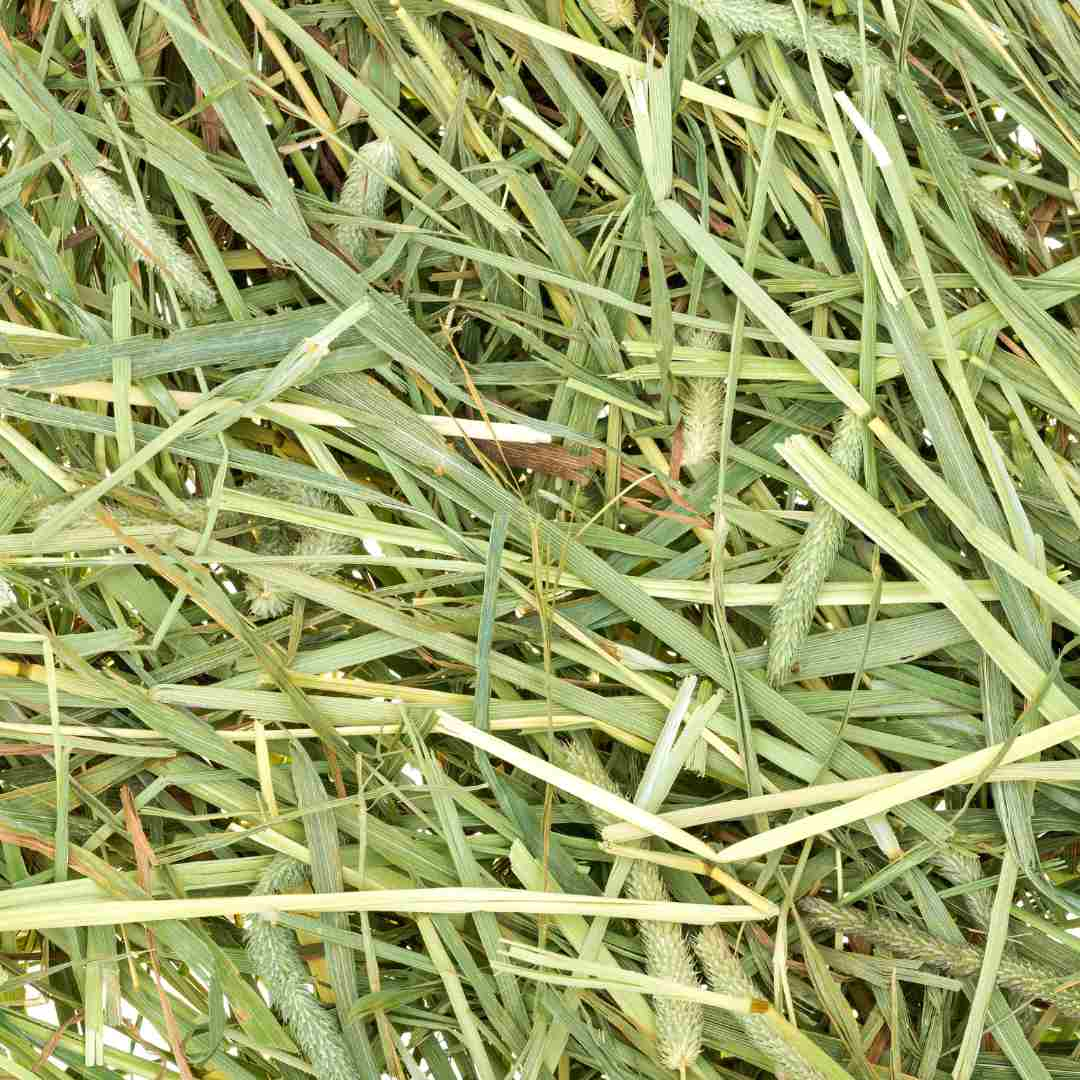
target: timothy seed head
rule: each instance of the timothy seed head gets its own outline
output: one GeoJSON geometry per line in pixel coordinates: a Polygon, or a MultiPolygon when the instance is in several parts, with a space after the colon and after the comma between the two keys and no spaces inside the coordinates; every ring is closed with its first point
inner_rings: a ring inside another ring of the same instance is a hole
{"type": "Polygon", "coordinates": [[[480,97],[483,93],[483,88],[480,82],[449,44],[438,28],[430,19],[414,18],[416,24],[438,55],[443,65],[451,75],[459,91],[463,90],[467,99],[480,97]]]}
{"type": "MultiPolygon", "coordinates": [[[[942,165],[953,177],[961,194],[971,211],[989,225],[1016,250],[1023,251],[1027,249],[1027,239],[1015,217],[994,192],[983,186],[953,137],[940,113],[919,87],[908,79],[898,83],[894,80],[894,93],[898,93],[902,104],[916,122],[921,121],[921,136],[937,150],[942,165]]],[[[916,200],[914,205],[919,206],[921,201],[916,200]]]]}
{"type": "MultiPolygon", "coordinates": [[[[921,90],[913,86],[913,93],[903,94],[893,68],[882,51],[871,45],[864,50],[859,34],[850,27],[838,25],[822,17],[810,15],[807,30],[821,55],[853,69],[868,63],[880,70],[882,87],[892,96],[901,96],[909,115],[917,110],[971,210],[994,229],[1018,251],[1026,250],[1026,237],[1014,216],[995,194],[983,186],[952,138],[939,112],[921,90]]],[[[795,51],[804,50],[804,30],[798,14],[788,6],[763,0],[677,0],[707,19],[714,21],[736,36],[769,35],[782,45],[795,51]]]]}
{"type": "Polygon", "coordinates": [[[852,479],[858,478],[862,462],[862,431],[860,419],[853,413],[847,412],[837,424],[832,444],[830,448],[830,457],[852,479]]]}
{"type": "MultiPolygon", "coordinates": [[[[281,1014],[291,1034],[312,1065],[317,1080],[354,1080],[355,1070],[334,1014],[321,1006],[308,987],[311,977],[300,956],[296,935],[289,929],[256,915],[250,920],[247,930],[246,949],[253,967],[268,989],[272,1004],[281,1014]]],[[[308,867],[286,856],[277,856],[260,877],[253,892],[256,896],[298,889],[308,877],[308,867]]]]}
{"type": "MultiPolygon", "coordinates": [[[[850,908],[838,906],[816,898],[804,898],[798,906],[811,929],[826,929],[854,934],[899,956],[922,961],[958,978],[973,975],[983,965],[984,951],[970,945],[944,941],[898,920],[882,917],[872,917],[850,908]]],[[[1044,1001],[1071,1017],[1080,1018],[1080,990],[1071,985],[1072,979],[1026,958],[1007,952],[1001,959],[997,974],[998,985],[1026,998],[1044,1001]]],[[[965,867],[955,860],[946,860],[949,870],[970,877],[970,867],[965,867]]]]}
{"type": "Polygon", "coordinates": [[[642,860],[634,861],[627,882],[627,889],[632,898],[643,902],[658,903],[667,902],[670,898],[660,870],[656,864],[642,860]]]}
{"type": "MultiPolygon", "coordinates": [[[[660,1060],[666,1067],[685,1072],[700,1055],[703,1024],[703,1011],[700,1003],[656,995],[653,1000],[657,1024],[657,1043],[660,1060]]],[[[646,968],[649,975],[688,986],[700,986],[692,956],[687,946],[681,925],[667,922],[643,921],[638,925],[646,956],[646,968]]],[[[621,798],[622,793],[609,775],[591,742],[585,738],[577,737],[564,745],[565,767],[577,776],[621,798]]],[[[628,880],[628,892],[635,899],[651,902],[666,902],[670,897],[658,867],[652,863],[637,860],[632,866],[628,880]]],[[[611,815],[590,806],[589,811],[597,830],[615,820],[611,815]]]]}
{"type": "Polygon", "coordinates": [[[1001,960],[998,972],[998,984],[1026,999],[1044,1001],[1066,1016],[1080,1020],[1080,990],[1074,985],[1075,977],[1059,974],[1026,958],[1014,955],[1005,955],[1001,960]]]}
{"type": "Polygon", "coordinates": [[[901,957],[921,960],[957,977],[963,977],[976,973],[981,963],[983,953],[972,946],[944,941],[898,920],[877,916],[873,917],[846,907],[840,907],[816,898],[806,898],[798,904],[812,929],[827,929],[854,934],[901,957]]]}
{"type": "MultiPolygon", "coordinates": [[[[394,144],[388,139],[378,139],[370,142],[360,149],[351,164],[340,194],[339,206],[366,219],[381,219],[385,212],[385,202],[388,190],[387,178],[396,178],[400,168],[400,159],[394,144]]],[[[341,248],[353,255],[365,254],[370,233],[368,227],[358,223],[345,223],[336,227],[335,238],[341,248]]]]}
{"type": "MultiPolygon", "coordinates": [[[[801,52],[806,47],[802,23],[796,11],[786,5],[759,0],[677,0],[707,19],[714,20],[735,36],[756,35],[769,35],[788,48],[801,52]]],[[[864,63],[860,35],[849,27],[838,25],[813,14],[808,21],[808,30],[819,52],[830,59],[854,69],[864,63]]],[[[888,60],[882,52],[871,45],[865,54],[869,62],[888,69],[888,60]]]]}
{"type": "Polygon", "coordinates": [[[634,0],[589,0],[590,5],[597,16],[605,25],[614,28],[625,27],[633,30],[636,14],[634,0]]]}
{"type": "Polygon", "coordinates": [[[100,220],[108,226],[136,259],[148,263],[169,280],[178,294],[195,308],[209,307],[216,302],[217,295],[195,262],[155,220],[142,212],[133,199],[128,195],[100,168],[77,176],[77,187],[87,205],[100,220]]]}
{"type": "Polygon", "coordinates": [[[719,452],[722,433],[725,386],[719,379],[693,378],[684,382],[681,395],[683,435],[683,462],[688,466],[693,466],[707,461],[719,452]]]}
{"type": "MultiPolygon", "coordinates": [[[[821,502],[792,559],[784,578],[781,595],[773,609],[767,670],[770,683],[778,686],[786,680],[809,633],[821,587],[827,579],[838,557],[846,530],[846,519],[828,504],[821,502]]],[[[849,413],[838,424],[830,453],[833,460],[852,478],[856,478],[861,464],[862,442],[858,418],[849,413]]]]}
{"type": "MultiPolygon", "coordinates": [[[[754,985],[730,950],[721,929],[715,926],[706,928],[695,938],[694,947],[711,987],[715,992],[736,996],[756,996],[754,985]]],[[[783,1076],[791,1080],[822,1080],[820,1073],[795,1050],[773,1031],[766,1018],[758,1014],[745,1015],[739,1014],[737,1018],[750,1039],[773,1063],[777,1078],[783,1076]]]]}
{"type": "MultiPolygon", "coordinates": [[[[653,1000],[656,1015],[658,1048],[661,1060],[669,1068],[685,1071],[700,1055],[703,1024],[703,1011],[700,1003],[657,995],[653,1000]]],[[[647,972],[652,976],[692,987],[700,986],[696,968],[680,924],[656,921],[644,921],[639,924],[639,932],[645,949],[647,972]]],[[[628,880],[628,891],[634,899],[651,902],[665,902],[671,898],[658,867],[651,863],[640,861],[634,864],[628,880]]]]}
{"type": "Polygon", "coordinates": [[[280,854],[273,858],[257,880],[253,895],[271,895],[286,892],[296,892],[308,879],[310,871],[307,865],[286,855],[280,854]]]}
{"type": "MultiPolygon", "coordinates": [[[[577,737],[563,745],[565,757],[565,768],[578,777],[612,794],[622,797],[622,793],[609,775],[591,742],[584,737],[577,737]]],[[[589,804],[587,808],[596,828],[600,830],[615,820],[613,816],[589,804]]]]}
{"type": "MultiPolygon", "coordinates": [[[[980,862],[978,857],[950,848],[939,851],[930,861],[936,866],[943,877],[955,885],[971,884],[981,880],[982,876],[980,862]]],[[[983,928],[988,927],[993,901],[992,891],[981,889],[964,895],[963,899],[970,915],[978,927],[983,928]]]]}

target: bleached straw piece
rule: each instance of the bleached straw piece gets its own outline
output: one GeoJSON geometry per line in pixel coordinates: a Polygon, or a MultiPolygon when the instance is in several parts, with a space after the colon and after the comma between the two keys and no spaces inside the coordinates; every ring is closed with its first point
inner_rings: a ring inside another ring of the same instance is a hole
{"type": "Polygon", "coordinates": [[[681,829],[671,826],[658,816],[647,812],[622,797],[613,794],[503,740],[481,731],[440,710],[438,714],[438,730],[497,756],[530,774],[619,819],[631,821],[648,830],[649,834],[658,836],[679,847],[694,853],[710,862],[718,862],[714,848],[681,829]]]}
{"type": "MultiPolygon", "coordinates": [[[[454,417],[432,416],[416,413],[418,417],[442,436],[524,443],[544,444],[552,442],[552,436],[520,424],[459,419],[454,417]]],[[[356,428],[359,424],[331,410],[313,406],[280,402],[254,409],[254,415],[267,419],[290,419],[315,426],[342,428],[356,428]]],[[[90,381],[42,388],[42,392],[99,401],[114,402],[117,396],[113,383],[105,381],[90,381]]],[[[170,395],[180,411],[191,410],[202,396],[196,392],[171,390],[170,395]]],[[[156,403],[136,386],[129,390],[130,405],[152,406],[156,403]]],[[[222,398],[223,407],[232,407],[240,402],[222,398]]]]}
{"type": "Polygon", "coordinates": [[[715,860],[725,863],[754,859],[770,852],[874,815],[885,813],[898,806],[954,786],[971,782],[996,765],[1011,764],[1080,736],[1080,714],[1076,714],[1019,737],[1008,743],[998,743],[938,767],[913,776],[882,791],[869,794],[840,806],[782,825],[733,844],[719,853],[715,860]]]}
{"type": "Polygon", "coordinates": [[[163,900],[105,900],[91,906],[75,903],[0,912],[0,933],[130,923],[265,914],[290,911],[317,912],[389,912],[397,914],[472,914],[476,912],[546,915],[569,914],[617,919],[676,921],[696,925],[761,918],[751,906],[678,903],[651,903],[632,900],[615,900],[588,895],[559,894],[500,888],[438,887],[434,888],[362,890],[314,894],[210,897],[163,900]]]}

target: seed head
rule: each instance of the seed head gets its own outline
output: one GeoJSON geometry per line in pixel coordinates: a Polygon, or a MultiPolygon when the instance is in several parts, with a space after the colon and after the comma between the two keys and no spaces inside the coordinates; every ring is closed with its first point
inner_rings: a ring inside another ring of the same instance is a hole
{"type": "Polygon", "coordinates": [[[439,57],[442,64],[452,77],[459,92],[463,90],[466,100],[483,96],[483,87],[474,74],[462,61],[433,22],[427,19],[415,18],[414,20],[422,33],[439,57]]]}
{"type": "Polygon", "coordinates": [[[854,934],[899,956],[923,961],[959,978],[976,973],[982,963],[982,952],[973,946],[945,941],[898,920],[879,916],[871,917],[852,908],[838,906],[816,898],[806,898],[798,905],[812,929],[825,929],[854,934]]]}
{"type": "MultiPolygon", "coordinates": [[[[713,926],[705,929],[695,938],[694,947],[711,987],[715,992],[736,996],[756,996],[754,985],[744,972],[740,962],[732,955],[720,927],[713,926]]],[[[753,1044],[772,1061],[777,1077],[784,1076],[792,1080],[822,1080],[820,1073],[773,1030],[765,1017],[758,1014],[738,1014],[737,1018],[753,1044]]]]}
{"type": "Polygon", "coordinates": [[[110,228],[136,259],[148,263],[169,280],[178,294],[195,308],[207,308],[215,303],[218,296],[195,262],[155,220],[142,212],[133,199],[128,195],[100,168],[76,176],[77,187],[86,205],[104,223],[110,228]]]}
{"type": "MultiPolygon", "coordinates": [[[[280,1013],[293,1037],[312,1065],[317,1080],[353,1080],[355,1072],[335,1015],[321,1005],[308,988],[311,977],[300,956],[296,935],[289,929],[257,915],[250,920],[247,930],[246,949],[254,970],[267,987],[272,1004],[280,1013]]],[[[254,895],[266,895],[298,889],[307,878],[307,867],[286,856],[277,856],[259,878],[254,895]]]]}
{"type": "Polygon", "coordinates": [[[597,17],[606,25],[616,29],[622,27],[633,29],[635,24],[636,12],[634,0],[588,0],[597,17]]]}
{"type": "Polygon", "coordinates": [[[693,378],[685,381],[681,393],[683,436],[683,461],[688,467],[706,462],[719,452],[723,426],[723,413],[725,397],[725,386],[720,380],[709,378],[693,378]]]}
{"type": "MultiPolygon", "coordinates": [[[[700,1054],[704,1019],[701,1003],[657,995],[652,999],[656,1016],[658,1053],[663,1064],[684,1074],[700,1054]]],[[[646,967],[649,975],[686,986],[699,987],[700,982],[680,924],[655,921],[641,921],[639,929],[646,956],[646,967]]],[[[577,776],[615,795],[622,794],[609,775],[591,742],[579,737],[564,745],[566,768],[577,776]]],[[[633,863],[628,880],[628,891],[634,899],[656,903],[667,902],[670,897],[659,869],[655,864],[642,860],[633,863]]],[[[612,816],[590,806],[589,811],[598,830],[615,820],[612,816]]]]}
{"type": "MultiPolygon", "coordinates": [[[[801,52],[805,46],[803,24],[797,12],[787,5],[759,0],[678,0],[703,17],[716,22],[735,36],[768,35],[787,48],[801,52]]],[[[808,22],[808,31],[821,55],[852,68],[864,64],[861,36],[850,27],[838,25],[818,16],[810,15],[808,22]]],[[[887,69],[888,61],[882,52],[871,44],[866,53],[868,61],[887,69]]]]}
{"type": "MultiPolygon", "coordinates": [[[[975,883],[982,879],[981,865],[978,857],[949,847],[938,852],[931,860],[944,878],[954,885],[966,885],[975,883]]],[[[988,926],[993,902],[993,893],[986,889],[980,889],[963,895],[965,904],[977,927],[984,928],[988,926]]]]}
{"type": "MultiPolygon", "coordinates": [[[[382,219],[385,212],[385,202],[388,189],[387,178],[396,178],[400,168],[400,160],[396,149],[390,139],[380,139],[370,142],[360,149],[351,164],[338,201],[342,208],[367,219],[382,219]]],[[[335,237],[340,248],[355,256],[365,254],[370,233],[368,226],[349,222],[336,226],[335,237]]]]}
{"type": "MultiPolygon", "coordinates": [[[[331,576],[341,565],[332,558],[351,553],[356,541],[351,537],[321,529],[307,528],[291,530],[296,540],[289,539],[289,530],[268,526],[259,528],[256,551],[268,555],[291,555],[300,559],[299,568],[314,576],[331,576]]],[[[336,497],[322,490],[294,481],[271,477],[261,477],[243,486],[246,492],[313,509],[335,510],[340,506],[336,497]]],[[[292,591],[251,576],[244,588],[252,616],[257,619],[277,618],[290,610],[296,596],[292,591]]]]}
{"type": "MultiPolygon", "coordinates": [[[[653,999],[657,1023],[658,1048],[661,1060],[667,1067],[685,1072],[700,1054],[703,1025],[703,1011],[700,1003],[677,998],[658,996],[653,999]]],[[[696,968],[680,924],[656,921],[642,921],[639,929],[646,956],[647,972],[652,976],[690,987],[700,987],[696,968]]],[[[667,902],[670,897],[657,865],[639,860],[633,866],[628,881],[628,892],[634,899],[652,902],[667,902]]]]}
{"type": "MultiPolygon", "coordinates": [[[[781,685],[789,675],[809,632],[821,587],[827,579],[838,557],[846,530],[846,519],[822,500],[795,553],[784,578],[781,595],[773,610],[769,642],[768,677],[772,685],[781,685]]],[[[830,452],[832,459],[849,477],[857,478],[861,462],[862,446],[859,420],[850,412],[839,423],[830,452]]]]}
{"type": "MultiPolygon", "coordinates": [[[[586,738],[579,736],[564,744],[565,766],[567,770],[581,779],[622,798],[622,793],[609,775],[591,742],[586,738]]],[[[615,820],[613,816],[591,805],[587,805],[587,810],[597,829],[601,830],[615,820]]]]}

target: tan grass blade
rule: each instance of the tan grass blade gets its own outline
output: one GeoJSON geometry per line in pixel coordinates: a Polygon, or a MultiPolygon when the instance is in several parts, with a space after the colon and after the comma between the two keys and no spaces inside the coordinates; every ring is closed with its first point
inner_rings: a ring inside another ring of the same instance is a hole
{"type": "Polygon", "coordinates": [[[1018,737],[1010,743],[999,743],[904,780],[881,791],[862,796],[842,806],[802,818],[733,844],[719,852],[718,862],[733,862],[749,860],[839,827],[859,821],[953,786],[969,783],[998,765],[1010,764],[1077,738],[1080,734],[1080,713],[1052,723],[1036,731],[1018,737]]]}
{"type": "Polygon", "coordinates": [[[501,739],[479,731],[445,712],[439,711],[439,730],[501,758],[537,778],[567,793],[620,819],[633,822],[649,830],[651,835],[656,835],[711,862],[720,861],[712,847],[681,829],[670,826],[660,818],[623,799],[501,739]]]}
{"type": "Polygon", "coordinates": [[[0,912],[0,933],[126,923],[142,923],[293,911],[316,912],[395,912],[413,915],[430,914],[462,915],[478,911],[513,914],[557,915],[564,914],[705,925],[760,917],[754,907],[646,902],[496,888],[447,888],[339,892],[335,893],[197,898],[174,900],[99,901],[88,909],[81,904],[65,904],[28,911],[0,912]]]}

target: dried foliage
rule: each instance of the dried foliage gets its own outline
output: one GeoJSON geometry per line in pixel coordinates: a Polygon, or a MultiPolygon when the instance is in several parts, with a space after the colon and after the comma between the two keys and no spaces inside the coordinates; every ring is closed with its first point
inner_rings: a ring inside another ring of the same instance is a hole
{"type": "Polygon", "coordinates": [[[0,1070],[18,1080],[504,1080],[903,1080],[1080,1080],[1077,841],[1080,836],[1080,303],[1080,7],[1050,0],[672,0],[11,0],[0,11],[0,1070]]]}

